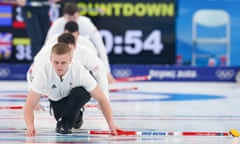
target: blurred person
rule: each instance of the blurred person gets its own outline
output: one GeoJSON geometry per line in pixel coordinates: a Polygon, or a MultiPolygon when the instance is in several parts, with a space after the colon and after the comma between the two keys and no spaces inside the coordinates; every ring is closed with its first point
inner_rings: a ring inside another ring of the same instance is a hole
{"type": "Polygon", "coordinates": [[[34,122],[34,108],[37,104],[42,94],[47,95],[53,109],[54,115],[57,122],[55,132],[62,134],[72,134],[72,128],[75,124],[75,115],[82,106],[89,101],[91,97],[95,98],[98,102],[100,106],[104,116],[108,124],[110,130],[116,135],[118,129],[113,122],[112,113],[111,107],[109,102],[104,94],[94,79],[86,69],[72,58],[72,51],[67,44],[63,43],[57,43],[52,47],[51,52],[50,61],[46,61],[44,65],[39,65],[42,67],[36,73],[34,78],[32,81],[31,87],[28,92],[26,101],[24,107],[24,117],[27,129],[26,130],[26,136],[35,136],[36,132],[34,122]]]}
{"type": "Polygon", "coordinates": [[[62,0],[16,0],[17,4],[22,7],[22,14],[24,21],[26,25],[26,31],[31,41],[31,54],[32,58],[35,56],[42,46],[44,42],[48,31],[50,26],[50,20],[49,15],[50,3],[55,3],[60,1],[62,0]],[[31,3],[35,3],[35,5],[29,5],[30,1],[31,3]]]}
{"type": "MultiPolygon", "coordinates": [[[[80,35],[79,30],[78,24],[74,21],[69,21],[65,24],[64,29],[64,33],[70,33],[75,37],[76,41],[77,44],[82,45],[83,45],[89,48],[92,53],[94,53],[97,57],[98,55],[98,53],[94,45],[93,44],[87,37],[80,35]]],[[[58,33],[54,34],[50,39],[47,39],[45,43],[47,44],[52,43],[57,40],[58,36],[62,34],[63,33],[58,33]]],[[[102,62],[102,59],[101,60],[102,62]]]]}
{"type": "Polygon", "coordinates": [[[55,20],[49,30],[47,36],[46,40],[47,40],[53,36],[58,33],[62,33],[64,31],[64,27],[67,22],[69,21],[73,21],[77,22],[79,29],[79,31],[80,35],[84,36],[90,39],[91,41],[94,45],[96,49],[97,54],[103,62],[107,70],[108,74],[108,79],[109,83],[111,83],[116,82],[111,73],[111,71],[107,54],[106,49],[104,45],[103,41],[99,32],[95,25],[92,22],[88,17],[79,15],[79,10],[76,4],[72,3],[67,3],[64,5],[63,16],[55,20]]]}

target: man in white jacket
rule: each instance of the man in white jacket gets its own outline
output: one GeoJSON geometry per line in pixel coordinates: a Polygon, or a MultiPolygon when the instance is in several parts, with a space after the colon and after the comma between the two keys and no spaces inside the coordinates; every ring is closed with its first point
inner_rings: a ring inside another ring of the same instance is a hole
{"type": "Polygon", "coordinates": [[[115,82],[116,81],[113,77],[111,73],[111,71],[107,54],[106,49],[103,42],[100,34],[96,27],[88,17],[79,15],[79,10],[76,4],[72,3],[69,3],[65,5],[63,13],[64,15],[61,17],[55,20],[49,30],[47,36],[46,41],[56,34],[61,33],[63,33],[65,24],[70,21],[74,21],[78,24],[79,30],[80,35],[84,36],[90,39],[91,41],[94,45],[97,51],[97,54],[99,57],[103,62],[107,70],[108,74],[108,79],[109,83],[115,82]]]}
{"type": "MultiPolygon", "coordinates": [[[[72,59],[78,63],[76,64],[82,65],[91,75],[97,82],[99,86],[108,100],[109,100],[109,94],[107,78],[107,73],[104,68],[104,66],[101,61],[100,59],[91,52],[89,52],[89,49],[83,46],[76,46],[76,44],[75,39],[73,35],[69,33],[63,33],[63,34],[59,36],[57,41],[55,43],[59,42],[67,44],[71,49],[72,55],[72,59]]],[[[38,71],[41,71],[42,67],[47,63],[45,62],[50,62],[50,58],[53,44],[49,46],[51,47],[44,47],[38,54],[36,58],[34,61],[33,65],[29,71],[28,77],[29,89],[31,89],[34,80],[38,71]]],[[[83,108],[82,108],[76,113],[75,118],[76,121],[73,126],[75,129],[79,129],[82,126],[83,122],[83,108]]]]}
{"type": "MultiPolygon", "coordinates": [[[[90,47],[91,43],[85,38],[73,33],[76,32],[78,33],[77,25],[74,26],[75,22],[68,22],[66,25],[65,29],[65,33],[52,37],[42,48],[36,56],[32,65],[29,69],[27,75],[29,87],[31,87],[32,80],[34,79],[35,75],[39,69],[42,67],[40,66],[45,64],[45,61],[49,61],[50,55],[52,48],[52,46],[58,42],[62,42],[67,44],[72,48],[73,52],[73,58],[76,62],[77,61],[83,65],[92,75],[104,93],[108,100],[109,98],[109,90],[107,76],[107,72],[102,62],[97,56],[94,52],[92,52],[90,47]],[[78,42],[77,44],[76,39],[77,37],[78,42]],[[76,37],[72,36],[75,35],[76,37]]],[[[83,122],[83,109],[80,109],[76,115],[76,120],[79,122],[74,125],[76,129],[80,128],[83,122]]],[[[41,104],[37,105],[36,109],[38,109],[42,106],[40,105],[41,104]]]]}
{"type": "Polygon", "coordinates": [[[26,130],[26,136],[35,136],[36,132],[34,122],[34,112],[33,110],[39,100],[41,95],[43,94],[47,95],[52,106],[55,118],[57,122],[56,127],[56,132],[62,134],[70,134],[73,132],[71,130],[74,124],[74,119],[77,112],[84,104],[88,102],[91,97],[93,97],[97,100],[99,104],[110,129],[117,136],[117,128],[113,122],[112,113],[111,107],[109,102],[104,94],[94,79],[86,69],[72,58],[72,49],[68,47],[68,45],[64,43],[57,43],[52,47],[50,56],[49,61],[45,61],[44,65],[40,65],[41,68],[37,71],[30,87],[24,107],[24,117],[27,129],[26,130]]]}

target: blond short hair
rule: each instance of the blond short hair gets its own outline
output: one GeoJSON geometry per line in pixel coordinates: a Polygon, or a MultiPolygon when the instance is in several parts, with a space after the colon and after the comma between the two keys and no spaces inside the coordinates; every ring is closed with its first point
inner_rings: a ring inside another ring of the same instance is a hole
{"type": "Polygon", "coordinates": [[[71,49],[66,43],[60,42],[56,44],[52,47],[52,48],[51,54],[61,55],[69,53],[70,55],[71,53],[71,49]]]}

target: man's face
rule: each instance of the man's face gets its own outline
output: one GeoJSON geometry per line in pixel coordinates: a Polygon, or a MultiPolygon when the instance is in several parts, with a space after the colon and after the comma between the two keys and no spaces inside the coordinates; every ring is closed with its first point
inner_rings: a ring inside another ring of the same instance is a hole
{"type": "Polygon", "coordinates": [[[78,12],[77,11],[74,15],[64,14],[65,19],[69,22],[69,21],[73,21],[77,22],[77,20],[79,16],[78,12]]]}
{"type": "Polygon", "coordinates": [[[68,54],[58,55],[53,53],[51,56],[51,61],[55,71],[56,71],[56,72],[58,76],[62,76],[67,72],[68,68],[69,65],[71,61],[71,57],[70,54],[68,54]]]}

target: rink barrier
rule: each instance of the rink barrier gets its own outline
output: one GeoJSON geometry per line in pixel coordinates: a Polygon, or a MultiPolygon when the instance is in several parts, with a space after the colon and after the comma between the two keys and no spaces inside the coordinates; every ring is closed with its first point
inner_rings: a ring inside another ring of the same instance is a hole
{"type": "MultiPolygon", "coordinates": [[[[180,66],[173,66],[151,65],[135,65],[127,64],[129,65],[119,64],[112,64],[111,67],[111,71],[113,75],[115,78],[120,80],[128,77],[132,77],[145,78],[145,80],[152,81],[197,81],[195,82],[203,81],[207,81],[228,82],[235,82],[239,79],[237,75],[240,71],[240,67],[202,67],[180,66]],[[148,76],[146,77],[141,77],[143,76],[148,76]]],[[[29,64],[0,64],[0,80],[26,80],[26,73],[29,67],[29,64]]]]}

